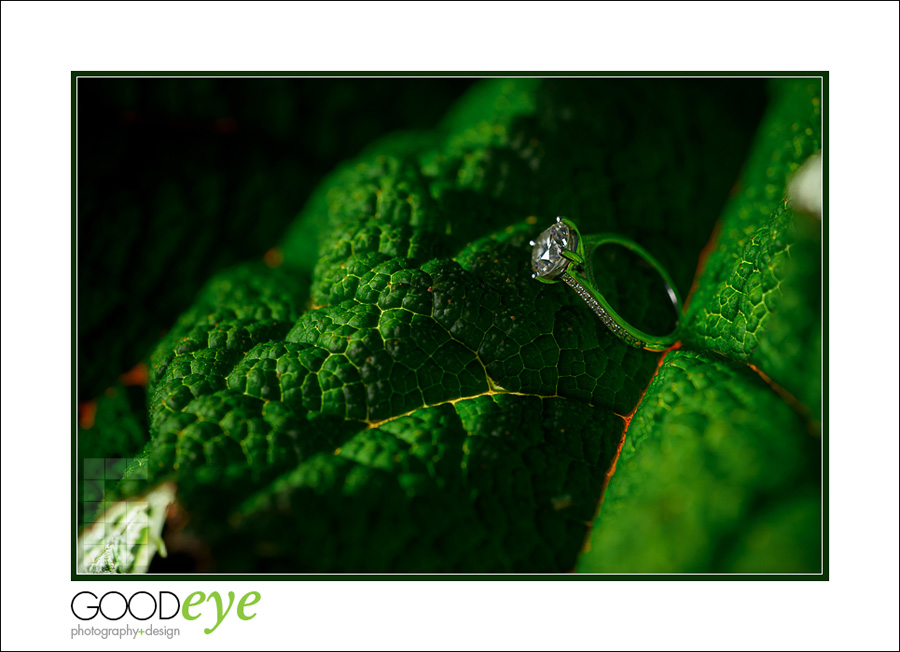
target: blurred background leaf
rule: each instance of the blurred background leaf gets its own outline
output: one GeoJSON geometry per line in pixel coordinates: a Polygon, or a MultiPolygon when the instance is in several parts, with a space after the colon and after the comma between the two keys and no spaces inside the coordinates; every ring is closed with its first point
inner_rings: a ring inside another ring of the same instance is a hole
{"type": "Polygon", "coordinates": [[[142,359],[213,273],[239,260],[264,258],[302,207],[312,189],[335,164],[355,155],[375,138],[397,129],[433,129],[453,102],[473,83],[466,79],[234,79],[81,78],[78,83],[78,255],[79,401],[93,399],[142,359]]]}

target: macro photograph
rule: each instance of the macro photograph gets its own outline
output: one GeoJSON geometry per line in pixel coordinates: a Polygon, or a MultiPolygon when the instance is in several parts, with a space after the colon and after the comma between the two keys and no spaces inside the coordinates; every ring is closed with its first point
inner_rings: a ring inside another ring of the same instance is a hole
{"type": "Polygon", "coordinates": [[[900,3],[432,2],[31,3],[2,2],[2,392],[3,650],[387,650],[742,650],[900,650],[900,438],[895,435],[900,377],[890,359],[900,320],[896,282],[900,257],[900,3]]]}
{"type": "Polygon", "coordinates": [[[568,75],[82,73],[73,77],[75,188],[75,431],[72,436],[72,570],[76,575],[305,574],[795,576],[821,579],[825,569],[827,455],[823,443],[823,213],[827,214],[827,155],[823,131],[827,73],[568,75]]]}

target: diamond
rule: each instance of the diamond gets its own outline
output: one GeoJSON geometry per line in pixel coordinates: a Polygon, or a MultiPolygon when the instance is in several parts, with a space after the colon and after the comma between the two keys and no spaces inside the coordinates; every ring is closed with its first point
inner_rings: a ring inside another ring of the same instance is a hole
{"type": "Polygon", "coordinates": [[[532,253],[532,268],[537,276],[549,279],[556,278],[567,266],[569,261],[562,254],[562,250],[570,248],[570,242],[574,239],[567,224],[559,222],[555,224],[540,234],[535,241],[532,253]]]}

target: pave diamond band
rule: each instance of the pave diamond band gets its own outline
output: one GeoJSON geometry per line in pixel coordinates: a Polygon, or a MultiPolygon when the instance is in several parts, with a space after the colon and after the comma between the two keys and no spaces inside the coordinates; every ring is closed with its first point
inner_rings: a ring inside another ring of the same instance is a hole
{"type": "Polygon", "coordinates": [[[568,274],[562,273],[562,280],[576,291],[576,292],[588,305],[591,309],[611,331],[627,343],[635,347],[640,348],[644,348],[644,342],[637,338],[631,335],[614,320],[610,315],[590,293],[576,280],[568,274]]]}
{"type": "Polygon", "coordinates": [[[678,318],[681,313],[681,301],[673,282],[657,260],[638,244],[624,237],[612,234],[582,236],[574,223],[566,218],[557,216],[556,223],[540,234],[536,240],[531,241],[533,278],[544,283],[564,282],[578,294],[611,332],[631,346],[654,351],[665,351],[678,340],[678,318]],[[668,296],[675,312],[676,323],[671,333],[662,336],[645,333],[627,322],[616,312],[598,289],[594,279],[591,257],[594,251],[603,244],[616,244],[627,248],[639,256],[659,274],[665,284],[668,296]]]}

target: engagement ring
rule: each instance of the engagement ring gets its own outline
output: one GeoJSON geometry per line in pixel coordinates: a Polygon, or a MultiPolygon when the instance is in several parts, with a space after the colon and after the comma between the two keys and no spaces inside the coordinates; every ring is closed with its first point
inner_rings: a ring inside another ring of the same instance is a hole
{"type": "Polygon", "coordinates": [[[540,234],[536,240],[531,241],[533,278],[541,282],[550,284],[562,281],[572,288],[611,331],[621,339],[632,346],[652,351],[665,351],[678,340],[678,323],[682,308],[680,298],[673,282],[659,262],[638,244],[624,237],[613,234],[603,234],[582,236],[574,222],[564,217],[557,217],[556,223],[540,234]],[[674,311],[674,328],[668,334],[656,335],[642,331],[626,321],[609,303],[596,286],[592,256],[599,247],[604,245],[616,245],[627,248],[659,274],[674,311]]]}

